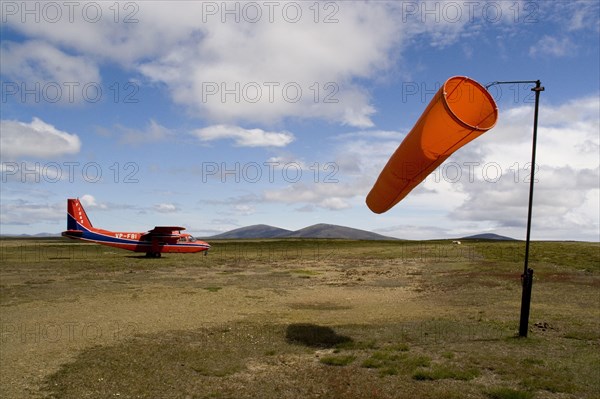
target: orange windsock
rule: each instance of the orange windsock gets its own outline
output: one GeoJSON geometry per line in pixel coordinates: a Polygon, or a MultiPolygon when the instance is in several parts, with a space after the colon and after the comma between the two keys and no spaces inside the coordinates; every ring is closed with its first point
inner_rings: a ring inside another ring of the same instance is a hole
{"type": "Polygon", "coordinates": [[[457,76],[448,79],[433,98],[413,128],[405,138],[386,164],[366,199],[367,206],[375,213],[386,212],[401,200],[454,152],[493,127],[497,121],[498,111],[494,100],[488,91],[481,84],[467,77],[457,76]]]}

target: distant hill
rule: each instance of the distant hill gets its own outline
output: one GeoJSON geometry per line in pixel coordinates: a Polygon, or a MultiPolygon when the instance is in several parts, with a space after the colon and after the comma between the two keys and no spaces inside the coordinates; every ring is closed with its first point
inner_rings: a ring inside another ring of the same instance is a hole
{"type": "Polygon", "coordinates": [[[289,233],[283,236],[287,238],[322,238],[366,240],[391,240],[396,239],[368,231],[343,226],[327,224],[317,224],[289,233]]]}
{"type": "Polygon", "coordinates": [[[295,231],[288,230],[261,224],[241,228],[233,230],[207,238],[208,239],[251,239],[274,238],[319,238],[342,239],[369,240],[391,240],[396,239],[389,237],[363,230],[342,226],[327,224],[317,224],[295,231]]]}
{"type": "Polygon", "coordinates": [[[516,239],[509,237],[496,234],[492,233],[483,233],[485,234],[480,234],[464,237],[460,239],[465,240],[474,240],[478,239],[483,240],[487,240],[508,241],[517,241],[516,239]]]}
{"type": "Polygon", "coordinates": [[[4,234],[0,235],[1,237],[14,238],[44,238],[57,237],[61,237],[61,233],[47,233],[43,232],[45,233],[39,233],[31,235],[32,234],[4,234]]]}
{"type": "Polygon", "coordinates": [[[293,231],[262,224],[254,225],[236,229],[210,237],[212,239],[243,239],[266,238],[273,238],[287,234],[293,231]]]}

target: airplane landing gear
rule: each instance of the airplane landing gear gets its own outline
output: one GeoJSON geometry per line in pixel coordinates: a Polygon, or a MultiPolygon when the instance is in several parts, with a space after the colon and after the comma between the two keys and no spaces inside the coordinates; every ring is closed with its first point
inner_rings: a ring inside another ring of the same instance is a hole
{"type": "Polygon", "coordinates": [[[161,253],[159,252],[147,252],[146,255],[146,257],[153,258],[159,258],[161,257],[161,253]]]}

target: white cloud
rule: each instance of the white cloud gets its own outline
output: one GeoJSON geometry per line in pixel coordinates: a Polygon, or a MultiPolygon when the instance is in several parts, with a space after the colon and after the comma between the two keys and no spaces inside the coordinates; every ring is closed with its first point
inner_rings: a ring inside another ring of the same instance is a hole
{"type": "MultiPolygon", "coordinates": [[[[600,176],[597,168],[577,171],[571,168],[558,168],[542,167],[539,180],[535,185],[532,230],[535,238],[552,239],[584,239],[593,240],[598,238],[598,202],[594,203],[589,200],[598,197],[598,183],[600,176]]],[[[480,181],[465,188],[469,198],[454,211],[450,213],[450,217],[456,220],[490,222],[498,228],[509,228],[513,231],[512,235],[517,238],[524,238],[527,214],[529,185],[522,182],[516,184],[507,178],[492,184],[480,181]]]]}
{"type": "Polygon", "coordinates": [[[296,23],[287,22],[280,14],[271,22],[266,17],[255,23],[222,23],[219,17],[209,17],[206,23],[190,27],[190,32],[196,32],[195,39],[173,43],[165,55],[139,64],[139,71],[154,81],[166,83],[174,100],[189,107],[209,119],[221,123],[242,121],[258,123],[275,123],[287,117],[322,118],[355,126],[365,127],[373,125],[370,116],[375,110],[369,103],[369,94],[353,81],[357,78],[368,78],[391,65],[390,50],[401,37],[399,26],[387,13],[390,7],[384,3],[335,3],[339,8],[336,23],[314,23],[309,3],[301,3],[303,17],[296,23]]]}
{"type": "MultiPolygon", "coordinates": [[[[71,19],[68,7],[56,2],[64,15],[57,21],[27,19],[24,24],[19,13],[6,15],[6,25],[30,39],[27,43],[3,43],[2,72],[26,81],[74,81],[82,84],[99,81],[98,64],[111,63],[141,74],[149,80],[163,84],[173,100],[194,114],[217,124],[275,124],[286,118],[316,118],[361,128],[374,126],[371,118],[376,110],[362,80],[377,81],[390,72],[403,48],[418,41],[428,46],[441,47],[456,43],[461,37],[476,34],[484,23],[502,27],[515,27],[515,4],[500,1],[483,10],[483,5],[467,5],[456,2],[307,2],[233,2],[133,2],[116,7],[111,3],[93,3],[92,14],[98,11],[102,17],[92,22],[77,4],[71,19]],[[302,9],[299,20],[291,22],[298,6],[302,9]],[[252,21],[258,10],[259,17],[252,21]]],[[[544,54],[563,56],[573,49],[575,42],[569,38],[546,36],[530,51],[531,55],[544,54]]],[[[571,7],[561,6],[573,29],[597,26],[590,17],[598,8],[579,2],[571,7]]],[[[41,3],[33,2],[28,7],[41,7],[41,3]]],[[[532,15],[518,15],[523,19],[532,15]]]]}
{"type": "Polygon", "coordinates": [[[28,37],[36,38],[66,49],[86,54],[99,62],[109,61],[128,68],[133,66],[141,60],[160,56],[170,52],[174,44],[185,42],[191,43],[198,39],[197,34],[203,31],[205,25],[202,21],[203,2],[198,1],[140,2],[132,2],[115,7],[114,3],[102,2],[74,3],[70,5],[60,2],[55,3],[62,14],[57,20],[53,20],[53,14],[43,12],[44,3],[32,1],[18,4],[24,9],[39,10],[36,21],[35,11],[25,17],[19,10],[13,14],[5,13],[6,26],[28,37]]]}
{"type": "MultiPolygon", "coordinates": [[[[37,203],[26,200],[5,200],[0,203],[0,224],[5,225],[29,225],[41,223],[49,223],[53,224],[65,220],[66,222],[66,209],[64,203],[57,204],[37,203]]],[[[7,232],[3,231],[4,235],[7,232]]]]}
{"type": "MultiPolygon", "coordinates": [[[[38,80],[43,72],[57,79],[60,64],[66,65],[70,76],[79,82],[98,81],[98,64],[111,63],[142,74],[149,80],[163,84],[173,100],[194,114],[218,124],[275,124],[287,118],[316,118],[360,128],[373,127],[372,115],[376,111],[362,80],[379,80],[393,67],[402,47],[418,37],[430,46],[443,46],[456,42],[470,19],[449,20],[440,9],[435,17],[424,18],[422,13],[406,16],[406,2],[251,2],[183,2],[132,2],[117,8],[111,3],[93,3],[92,12],[99,6],[102,19],[92,22],[82,14],[82,5],[75,6],[74,19],[69,21],[69,10],[62,5],[63,17],[51,23],[44,19],[33,24],[33,18],[23,23],[20,15],[7,15],[6,25],[33,41],[7,46],[11,53],[10,71],[19,72],[19,67],[37,63],[30,77],[38,80]],[[52,63],[43,66],[34,54],[34,47],[52,63]],[[249,21],[255,14],[255,5],[261,14],[257,21],[249,21]],[[237,15],[223,12],[238,7],[237,15]],[[300,19],[294,22],[295,12],[300,12],[300,19]]],[[[420,2],[414,2],[421,11],[432,5],[420,2]]],[[[43,7],[38,2],[27,7],[43,7]]]]}
{"type": "Polygon", "coordinates": [[[152,119],[151,119],[148,126],[145,130],[132,129],[121,126],[115,128],[121,132],[120,142],[124,144],[142,144],[152,142],[160,141],[172,136],[171,130],[161,125],[152,119]]]}
{"type": "Polygon", "coordinates": [[[79,198],[83,206],[88,208],[95,209],[93,208],[100,209],[107,209],[107,205],[102,203],[98,203],[95,197],[89,194],[85,194],[79,198]]]}
{"type": "Polygon", "coordinates": [[[569,38],[565,37],[559,39],[553,36],[545,35],[537,43],[530,47],[529,51],[529,55],[533,57],[540,55],[545,56],[543,55],[554,57],[563,57],[573,55],[577,47],[569,38]]]}
{"type": "Polygon", "coordinates": [[[0,121],[0,129],[2,133],[0,136],[0,155],[3,160],[15,160],[22,157],[29,157],[50,159],[62,156],[68,154],[74,154],[79,152],[81,147],[81,141],[77,135],[58,130],[54,126],[34,117],[31,123],[27,123],[11,120],[4,120],[0,121]]]}
{"type": "Polygon", "coordinates": [[[23,102],[36,103],[77,103],[85,100],[85,96],[91,96],[84,87],[99,87],[101,79],[97,65],[85,55],[78,56],[70,55],[51,45],[41,41],[33,40],[22,43],[3,42],[0,48],[0,62],[2,73],[8,79],[4,84],[7,91],[7,96],[13,95],[23,102]]]}
{"type": "MultiPolygon", "coordinates": [[[[595,198],[600,187],[599,135],[600,123],[598,112],[600,101],[596,96],[574,100],[558,106],[543,106],[540,110],[538,134],[536,181],[534,192],[534,229],[536,237],[552,239],[566,238],[597,239],[598,228],[598,204],[589,200],[595,198]]],[[[464,178],[455,187],[467,196],[466,201],[449,214],[456,220],[490,222],[497,227],[516,227],[514,235],[523,234],[526,221],[529,187],[532,117],[532,106],[521,106],[501,112],[498,126],[477,140],[469,147],[471,151],[457,153],[453,160],[460,164],[473,160],[472,154],[479,153],[480,165],[473,169],[473,181],[464,178]],[[485,174],[484,167],[493,165],[485,174]]]]}
{"type": "Polygon", "coordinates": [[[578,53],[594,54],[594,45],[584,46],[579,45],[588,42],[597,44],[600,31],[600,21],[598,17],[600,10],[600,5],[597,1],[579,0],[565,2],[548,2],[540,3],[531,16],[535,15],[535,22],[542,21],[547,24],[557,24],[552,30],[556,34],[552,35],[547,34],[541,37],[529,50],[529,56],[563,57],[572,56],[578,53]]]}
{"type": "Polygon", "coordinates": [[[254,214],[256,209],[252,206],[245,204],[238,204],[234,206],[234,210],[236,214],[244,216],[248,216],[254,214]]]}
{"type": "Polygon", "coordinates": [[[349,208],[352,206],[348,201],[357,195],[357,189],[352,184],[330,183],[315,183],[311,184],[299,183],[295,183],[280,189],[265,190],[262,197],[262,201],[289,204],[307,204],[330,210],[340,210],[349,208]]]}
{"type": "Polygon", "coordinates": [[[233,139],[236,145],[242,147],[283,147],[294,141],[294,134],[287,132],[268,132],[261,129],[245,129],[237,126],[225,125],[214,125],[207,127],[195,130],[191,133],[201,140],[206,142],[210,141],[228,139],[233,139]]]}
{"type": "Polygon", "coordinates": [[[347,209],[351,207],[349,203],[338,197],[329,197],[331,198],[326,198],[321,201],[320,200],[319,206],[331,210],[338,210],[347,209]]]}
{"type": "Polygon", "coordinates": [[[174,204],[170,203],[161,203],[154,206],[154,210],[161,213],[173,213],[179,211],[178,207],[174,204]]]}
{"type": "Polygon", "coordinates": [[[600,22],[597,17],[600,10],[600,5],[596,1],[579,0],[567,3],[567,9],[557,15],[564,16],[566,26],[569,31],[586,30],[588,29],[597,33],[600,29],[600,22]]]}

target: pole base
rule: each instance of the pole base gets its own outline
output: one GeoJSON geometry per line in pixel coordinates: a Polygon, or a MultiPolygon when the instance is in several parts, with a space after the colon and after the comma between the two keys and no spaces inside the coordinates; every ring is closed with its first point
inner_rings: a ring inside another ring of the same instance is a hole
{"type": "Polygon", "coordinates": [[[521,312],[519,330],[519,337],[527,337],[528,331],[528,324],[530,311],[531,297],[532,288],[533,280],[533,269],[528,268],[526,273],[522,275],[522,280],[523,286],[521,308],[521,312]]]}

